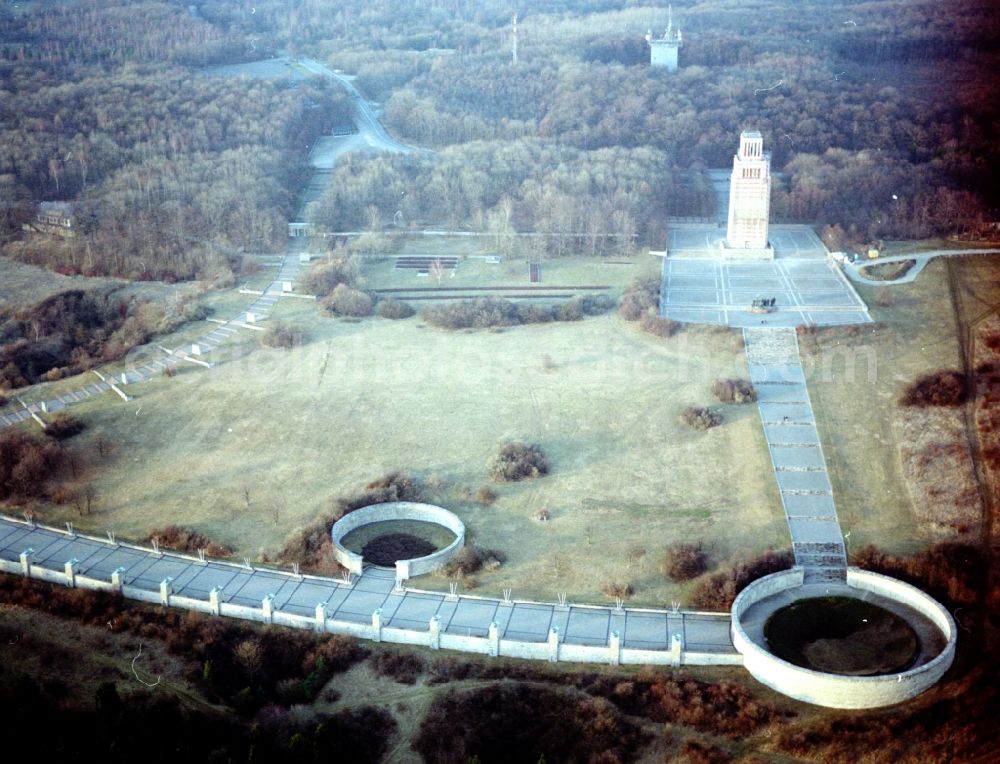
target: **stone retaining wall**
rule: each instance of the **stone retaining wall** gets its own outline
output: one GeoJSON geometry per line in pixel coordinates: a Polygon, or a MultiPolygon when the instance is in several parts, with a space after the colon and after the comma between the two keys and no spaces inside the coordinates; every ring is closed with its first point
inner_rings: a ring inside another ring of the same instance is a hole
{"type": "Polygon", "coordinates": [[[453,513],[441,507],[417,502],[388,502],[363,507],[346,515],[335,523],[331,530],[335,557],[338,562],[354,574],[361,574],[364,562],[362,556],[345,548],[341,540],[351,532],[365,525],[381,522],[402,520],[426,522],[442,526],[455,534],[455,540],[445,548],[423,557],[396,561],[396,581],[404,581],[411,577],[423,575],[446,565],[464,547],[465,527],[461,520],[453,513]]]}
{"type": "Polygon", "coordinates": [[[848,585],[907,605],[931,620],[946,638],[946,648],[929,662],[908,671],[883,676],[855,677],[824,673],[796,666],[779,658],[751,640],[742,625],[741,618],[751,606],[775,594],[801,586],[803,573],[801,569],[780,572],[760,579],[748,586],[735,600],[732,608],[731,631],[734,646],[743,656],[743,665],[757,680],[777,691],[802,701],[835,708],[856,709],[886,706],[905,701],[919,694],[937,682],[950,666],[954,657],[956,639],[955,624],[950,614],[932,598],[914,587],[889,577],[855,568],[849,568],[847,574],[848,585]]]}

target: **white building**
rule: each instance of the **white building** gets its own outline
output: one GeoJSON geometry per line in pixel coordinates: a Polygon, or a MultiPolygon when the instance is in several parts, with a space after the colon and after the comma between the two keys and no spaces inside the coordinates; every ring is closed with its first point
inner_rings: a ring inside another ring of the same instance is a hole
{"type": "Polygon", "coordinates": [[[768,244],[768,229],[771,180],[770,171],[770,154],[763,151],[763,139],[759,131],[745,131],[741,133],[738,152],[734,157],[730,188],[727,234],[725,246],[728,256],[766,258],[773,258],[773,251],[768,244]]]}

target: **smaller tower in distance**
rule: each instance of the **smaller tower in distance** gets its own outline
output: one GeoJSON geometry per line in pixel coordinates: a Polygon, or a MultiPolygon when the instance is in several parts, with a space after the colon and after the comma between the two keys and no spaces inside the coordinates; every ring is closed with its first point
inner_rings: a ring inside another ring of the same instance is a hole
{"type": "Polygon", "coordinates": [[[672,6],[668,6],[668,26],[662,38],[654,38],[651,31],[647,32],[646,39],[650,47],[650,65],[656,67],[664,67],[670,72],[675,72],[678,68],[678,61],[679,49],[682,45],[682,35],[679,28],[675,29],[672,23],[672,6]]]}

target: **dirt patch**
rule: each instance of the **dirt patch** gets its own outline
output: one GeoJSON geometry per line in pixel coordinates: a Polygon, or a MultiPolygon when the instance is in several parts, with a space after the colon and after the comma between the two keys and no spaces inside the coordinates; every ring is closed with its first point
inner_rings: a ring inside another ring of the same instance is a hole
{"type": "Polygon", "coordinates": [[[397,560],[423,557],[431,554],[437,550],[436,546],[426,540],[410,534],[402,533],[392,533],[379,536],[365,544],[362,550],[362,556],[366,561],[376,565],[388,567],[395,565],[397,560]]]}
{"type": "Polygon", "coordinates": [[[774,613],[765,626],[765,636],[772,651],[779,657],[796,665],[823,672],[854,676],[873,676],[903,671],[910,667],[919,650],[919,641],[913,629],[900,617],[884,609],[851,597],[822,597],[798,601],[774,613]]]}

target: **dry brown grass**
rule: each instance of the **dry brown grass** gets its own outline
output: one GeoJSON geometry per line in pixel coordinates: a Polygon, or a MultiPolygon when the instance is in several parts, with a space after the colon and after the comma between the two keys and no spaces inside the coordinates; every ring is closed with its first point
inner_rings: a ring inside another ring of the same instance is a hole
{"type": "Polygon", "coordinates": [[[966,536],[979,530],[982,508],[976,485],[972,459],[965,428],[964,415],[961,410],[936,408],[932,409],[899,408],[894,424],[902,467],[914,512],[922,527],[931,533],[932,537],[943,538],[956,534],[966,536]]]}

